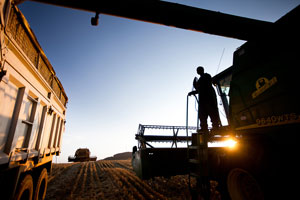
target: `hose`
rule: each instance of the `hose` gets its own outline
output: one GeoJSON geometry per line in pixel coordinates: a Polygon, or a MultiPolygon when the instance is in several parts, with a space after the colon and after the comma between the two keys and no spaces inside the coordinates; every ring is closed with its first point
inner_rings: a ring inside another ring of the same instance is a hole
{"type": "Polygon", "coordinates": [[[187,99],[186,110],[186,133],[187,139],[186,137],[187,143],[187,149],[188,147],[188,109],[189,99],[189,95],[187,95],[187,99]]]}
{"type": "MultiPolygon", "coordinates": [[[[189,99],[189,95],[187,95],[186,111],[186,132],[187,148],[187,157],[189,160],[189,148],[188,133],[188,109],[189,99]]],[[[191,179],[189,174],[188,178],[189,190],[191,190],[191,179]]],[[[190,168],[189,165],[188,168],[190,168]]],[[[190,172],[190,169],[189,170],[190,172]]]]}
{"type": "MultiPolygon", "coordinates": [[[[186,129],[187,143],[187,147],[188,145],[188,116],[189,102],[189,95],[187,95],[186,111],[186,129]]],[[[198,114],[197,115],[197,131],[199,128],[199,123],[198,114]]],[[[195,99],[196,99],[196,103],[199,104],[199,101],[196,95],[194,95],[195,99]]],[[[197,112],[198,113],[198,109],[197,112]]]]}

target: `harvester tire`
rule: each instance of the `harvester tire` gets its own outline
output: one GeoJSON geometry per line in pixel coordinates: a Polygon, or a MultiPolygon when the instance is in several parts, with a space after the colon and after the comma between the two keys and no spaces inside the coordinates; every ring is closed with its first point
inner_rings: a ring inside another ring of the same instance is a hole
{"type": "Polygon", "coordinates": [[[241,199],[246,200],[250,200],[254,199],[258,200],[262,200],[264,199],[262,191],[258,183],[254,177],[248,172],[245,170],[238,168],[234,168],[236,169],[232,169],[228,175],[227,180],[227,185],[229,194],[232,200],[239,200],[241,199]]]}
{"type": "Polygon", "coordinates": [[[31,200],[33,195],[33,181],[32,176],[28,174],[29,175],[24,176],[22,180],[19,183],[17,191],[15,195],[15,200],[31,200]]]}
{"type": "Polygon", "coordinates": [[[34,200],[43,200],[45,199],[47,187],[48,179],[47,169],[45,167],[41,172],[37,181],[36,187],[34,195],[34,200]]]}

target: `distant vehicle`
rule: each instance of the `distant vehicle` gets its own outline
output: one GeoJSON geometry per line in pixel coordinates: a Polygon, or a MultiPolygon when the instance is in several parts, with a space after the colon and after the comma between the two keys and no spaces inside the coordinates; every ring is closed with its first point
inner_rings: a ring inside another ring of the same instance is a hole
{"type": "Polygon", "coordinates": [[[76,150],[75,155],[74,157],[70,156],[68,158],[68,162],[79,162],[92,161],[96,161],[97,157],[95,156],[90,156],[90,150],[87,148],[80,148],[76,150]]]}
{"type": "Polygon", "coordinates": [[[61,83],[57,77],[54,70],[39,44],[22,13],[8,1],[0,0],[0,33],[1,37],[0,44],[0,125],[0,189],[1,199],[44,199],[46,194],[48,175],[51,171],[53,155],[60,155],[62,137],[65,127],[65,120],[66,106],[68,99],[61,83]]]}

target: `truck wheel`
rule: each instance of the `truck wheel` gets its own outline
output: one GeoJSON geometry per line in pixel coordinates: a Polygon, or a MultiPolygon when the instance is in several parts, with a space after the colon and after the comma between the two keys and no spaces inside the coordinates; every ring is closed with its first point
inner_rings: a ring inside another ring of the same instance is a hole
{"type": "Polygon", "coordinates": [[[253,199],[260,200],[264,199],[263,194],[261,190],[259,185],[255,179],[251,174],[244,170],[243,169],[236,168],[232,170],[231,170],[227,178],[227,185],[229,194],[232,200],[237,200],[241,199],[245,200],[249,200],[253,199]]]}
{"type": "Polygon", "coordinates": [[[33,195],[33,181],[32,176],[28,174],[21,180],[18,186],[18,188],[15,196],[15,200],[31,200],[33,195]]]}
{"type": "Polygon", "coordinates": [[[34,200],[44,200],[46,195],[47,186],[48,180],[48,176],[46,168],[44,168],[41,172],[39,177],[37,181],[36,187],[34,195],[34,200]]]}

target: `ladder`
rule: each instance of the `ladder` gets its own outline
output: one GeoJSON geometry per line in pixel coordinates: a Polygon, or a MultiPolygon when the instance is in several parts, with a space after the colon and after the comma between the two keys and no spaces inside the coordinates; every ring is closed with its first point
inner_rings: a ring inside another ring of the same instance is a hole
{"type": "Polygon", "coordinates": [[[188,151],[189,173],[189,187],[192,195],[192,199],[201,199],[208,200],[210,196],[210,183],[208,175],[209,175],[208,168],[208,139],[209,131],[202,131],[198,129],[197,132],[192,134],[192,144],[188,146],[188,151]],[[196,179],[196,186],[192,186],[191,181],[192,177],[196,179]]]}

